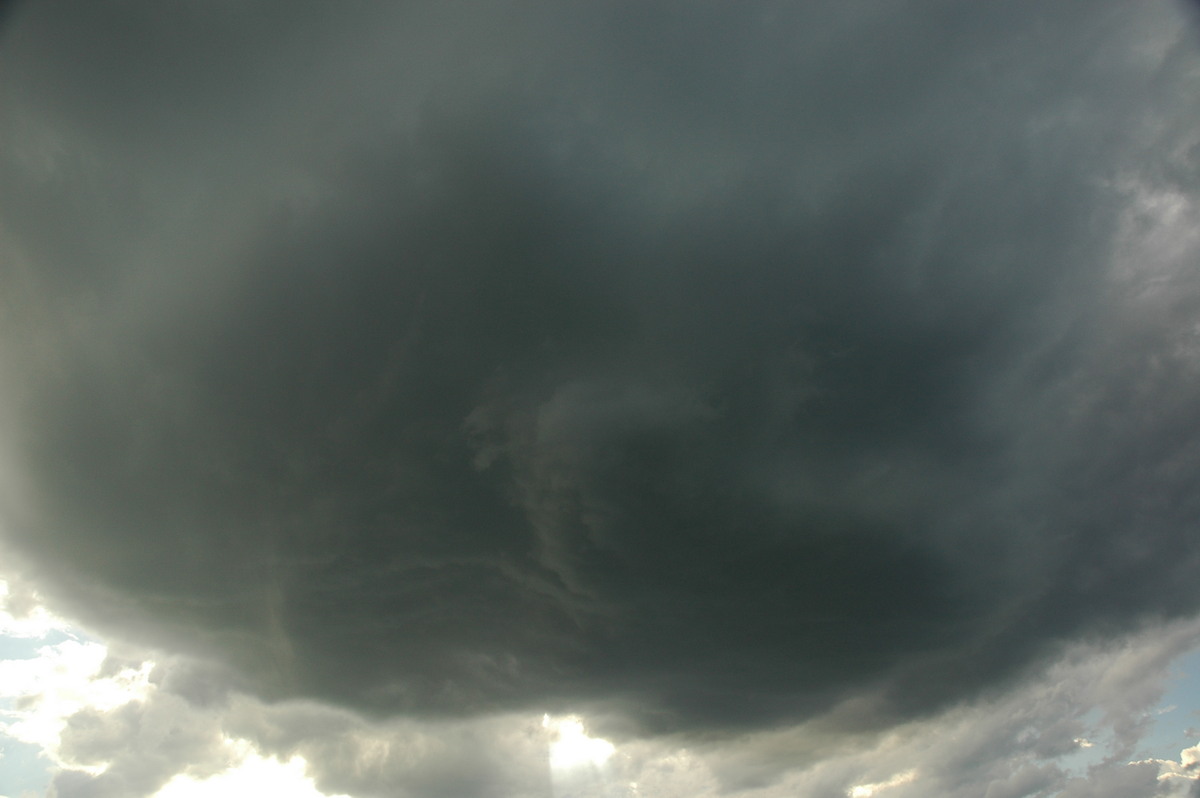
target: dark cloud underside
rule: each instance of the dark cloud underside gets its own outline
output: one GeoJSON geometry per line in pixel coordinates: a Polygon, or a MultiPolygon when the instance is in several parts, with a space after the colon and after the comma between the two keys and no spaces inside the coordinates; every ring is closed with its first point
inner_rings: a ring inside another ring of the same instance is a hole
{"type": "Polygon", "coordinates": [[[428,10],[367,4],[33,3],[5,37],[0,95],[4,333],[5,534],[74,610],[122,634],[218,656],[266,695],[306,695],[372,711],[463,714],[518,708],[601,707],[662,729],[760,724],[809,716],[868,689],[893,718],[917,714],[1009,679],[1062,640],[1198,610],[1200,563],[1189,544],[1196,516],[1197,280],[1153,243],[1135,207],[1145,192],[1186,199],[1195,189],[1195,45],[1164,28],[1170,6],[1066,3],[595,4],[585,9],[447,4],[428,10]]]}

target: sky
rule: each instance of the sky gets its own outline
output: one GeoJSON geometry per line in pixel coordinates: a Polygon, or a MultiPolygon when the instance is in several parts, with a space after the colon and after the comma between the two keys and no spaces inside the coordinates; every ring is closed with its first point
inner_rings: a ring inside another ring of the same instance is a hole
{"type": "Polygon", "coordinates": [[[0,562],[7,587],[0,704],[6,798],[183,798],[236,795],[586,798],[592,796],[1192,798],[1200,794],[1200,547],[1195,546],[1200,509],[1200,8],[1173,0],[629,2],[380,3],[369,0],[23,0],[0,14],[0,562]]]}

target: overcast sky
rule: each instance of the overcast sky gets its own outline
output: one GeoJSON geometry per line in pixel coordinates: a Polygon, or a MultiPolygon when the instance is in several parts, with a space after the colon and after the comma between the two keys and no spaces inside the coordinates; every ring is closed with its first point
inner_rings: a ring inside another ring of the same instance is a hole
{"type": "Polygon", "coordinates": [[[111,764],[57,772],[51,796],[155,796],[178,773],[201,779],[257,762],[332,796],[756,795],[1133,796],[1198,794],[1196,753],[1136,759],[1173,660],[1197,644],[1200,588],[1200,24],[1175,0],[486,2],[391,3],[356,0],[25,0],[0,16],[0,539],[18,615],[41,603],[95,636],[54,642],[90,681],[116,679],[133,698],[73,706],[43,744],[60,762],[111,764]],[[1097,723],[1110,735],[1106,757],[1070,771],[1097,723]]]}

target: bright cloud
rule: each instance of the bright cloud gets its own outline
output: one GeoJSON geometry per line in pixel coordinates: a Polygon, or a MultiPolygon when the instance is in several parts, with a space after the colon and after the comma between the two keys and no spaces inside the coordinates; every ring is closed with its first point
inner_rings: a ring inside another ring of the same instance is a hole
{"type": "Polygon", "coordinates": [[[614,745],[607,740],[589,737],[586,733],[582,720],[575,716],[552,720],[547,714],[542,724],[553,731],[555,736],[549,747],[550,766],[553,772],[566,771],[585,766],[598,767],[603,766],[609,759],[615,750],[614,745]]]}
{"type": "Polygon", "coordinates": [[[151,688],[149,677],[154,666],[152,662],[144,662],[137,668],[124,668],[111,675],[101,674],[109,651],[102,643],[68,640],[61,643],[40,647],[35,658],[0,661],[0,697],[16,699],[15,708],[4,710],[0,731],[22,742],[41,746],[61,767],[101,773],[105,768],[104,763],[68,761],[59,756],[61,736],[68,719],[86,709],[104,712],[134,701],[143,701],[151,688]]]}
{"type": "Polygon", "coordinates": [[[67,622],[48,611],[40,602],[36,593],[15,591],[5,579],[0,578],[0,636],[23,638],[41,638],[56,630],[65,630],[68,626],[67,622]]]}
{"type": "Polygon", "coordinates": [[[871,798],[881,791],[890,788],[910,783],[916,780],[918,773],[914,770],[910,770],[898,774],[885,781],[868,784],[857,785],[851,788],[847,793],[850,798],[871,798]]]}
{"type": "Polygon", "coordinates": [[[1154,765],[1158,767],[1158,780],[1163,791],[1161,794],[1167,798],[1191,798],[1200,787],[1200,744],[1181,750],[1178,760],[1162,759],[1150,759],[1129,763],[1133,765],[1154,765]]]}
{"type": "Polygon", "coordinates": [[[175,775],[153,798],[258,798],[269,795],[275,798],[351,798],[343,794],[327,795],[316,788],[314,781],[306,772],[307,764],[303,757],[296,755],[285,761],[259,753],[250,741],[226,738],[224,742],[236,764],[224,772],[205,778],[196,778],[186,774],[175,775]]]}

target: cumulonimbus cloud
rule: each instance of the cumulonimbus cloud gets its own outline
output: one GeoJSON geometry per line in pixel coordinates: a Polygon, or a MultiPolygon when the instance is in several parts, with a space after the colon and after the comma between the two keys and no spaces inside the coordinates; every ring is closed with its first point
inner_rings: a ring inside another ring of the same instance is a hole
{"type": "Polygon", "coordinates": [[[1197,611],[1200,562],[1190,545],[1200,464],[1194,412],[1200,392],[1196,250],[1196,43],[1174,27],[1174,7],[1073,2],[961,7],[931,1],[901,5],[601,3],[584,10],[517,2],[501,12],[467,3],[427,10],[359,4],[127,4],[106,11],[53,2],[21,6],[0,51],[0,244],[3,248],[3,523],[6,543],[62,606],[115,634],[218,659],[265,696],[307,696],[372,712],[441,715],[587,708],[657,730],[762,726],[810,717],[852,696],[873,696],[866,726],[907,719],[1011,679],[1061,641],[1197,611]]]}

